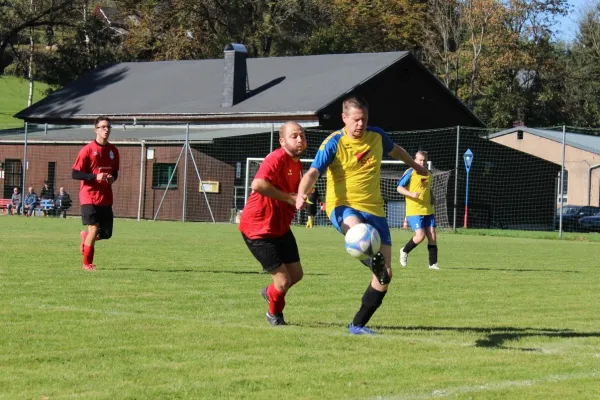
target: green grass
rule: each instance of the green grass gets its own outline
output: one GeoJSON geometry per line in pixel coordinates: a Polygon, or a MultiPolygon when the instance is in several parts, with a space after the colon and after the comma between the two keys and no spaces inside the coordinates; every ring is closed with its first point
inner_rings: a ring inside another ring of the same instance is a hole
{"type": "MultiPolygon", "coordinates": [[[[290,326],[273,328],[264,319],[266,305],[258,292],[269,280],[250,255],[234,225],[221,225],[117,220],[112,240],[97,243],[96,272],[81,271],[78,245],[79,219],[1,217],[0,272],[0,399],[241,399],[377,399],[596,399],[600,397],[600,245],[593,242],[446,234],[440,234],[440,271],[428,271],[425,247],[418,247],[410,256],[408,268],[402,270],[394,256],[394,277],[389,294],[369,325],[382,334],[375,337],[349,337],[346,327],[356,311],[370,278],[367,270],[344,253],[341,236],[330,228],[295,228],[306,277],[288,293],[285,314],[290,326]]],[[[394,255],[410,235],[405,231],[394,231],[394,255]]]]}
{"type": "Polygon", "coordinates": [[[511,230],[489,229],[467,229],[459,228],[456,233],[460,235],[504,237],[511,238],[545,239],[558,240],[566,240],[585,241],[600,242],[600,234],[596,233],[563,232],[561,239],[558,232],[559,231],[533,231],[511,230]]]}
{"type": "MultiPolygon", "coordinates": [[[[23,126],[23,121],[18,119],[12,118],[14,114],[26,108],[29,90],[29,84],[28,80],[11,76],[0,76],[0,129],[17,128],[23,126]]],[[[34,103],[45,97],[45,91],[48,87],[46,83],[34,82],[34,94],[33,101],[34,103]]]]}

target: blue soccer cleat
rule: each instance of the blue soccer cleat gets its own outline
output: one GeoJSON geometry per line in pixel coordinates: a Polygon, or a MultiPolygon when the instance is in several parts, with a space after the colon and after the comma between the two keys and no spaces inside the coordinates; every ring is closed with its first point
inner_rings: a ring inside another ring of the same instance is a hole
{"type": "Polygon", "coordinates": [[[377,335],[377,333],[368,328],[364,326],[357,326],[352,323],[349,326],[349,333],[352,335],[377,335]]]}

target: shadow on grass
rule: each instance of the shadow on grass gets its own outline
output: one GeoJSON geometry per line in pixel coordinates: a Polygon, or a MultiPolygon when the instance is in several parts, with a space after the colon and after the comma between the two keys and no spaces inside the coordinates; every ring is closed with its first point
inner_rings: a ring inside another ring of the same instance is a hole
{"type": "MultiPolygon", "coordinates": [[[[397,331],[451,331],[461,333],[483,333],[485,337],[475,340],[475,347],[508,350],[517,350],[531,352],[541,352],[541,349],[533,348],[513,347],[505,345],[508,342],[517,342],[523,338],[532,337],[561,338],[600,338],[600,332],[578,332],[567,329],[537,328],[493,327],[495,328],[477,327],[447,327],[425,326],[394,326],[374,325],[370,327],[376,331],[379,329],[397,331]]],[[[347,328],[347,324],[317,322],[311,326],[320,327],[336,327],[347,328]]]]}
{"type": "MultiPolygon", "coordinates": [[[[208,270],[186,269],[161,269],[139,268],[130,268],[124,267],[122,268],[102,268],[103,271],[133,271],[144,272],[167,273],[188,273],[211,274],[224,274],[247,275],[263,275],[267,272],[255,271],[243,271],[221,270],[208,270]]],[[[330,274],[316,273],[304,273],[305,276],[327,276],[330,274]]]]}
{"type": "Polygon", "coordinates": [[[578,274],[582,273],[581,271],[571,270],[564,270],[536,269],[532,269],[516,268],[512,269],[504,268],[490,268],[476,267],[478,268],[472,267],[467,267],[463,268],[453,268],[463,270],[486,271],[491,271],[514,272],[539,272],[562,273],[571,273],[578,274]]]}

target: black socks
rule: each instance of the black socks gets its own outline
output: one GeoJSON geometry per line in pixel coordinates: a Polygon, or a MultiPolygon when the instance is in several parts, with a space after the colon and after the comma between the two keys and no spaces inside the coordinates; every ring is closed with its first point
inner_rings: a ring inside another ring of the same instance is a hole
{"type": "Polygon", "coordinates": [[[369,285],[362,298],[362,304],[359,310],[356,314],[352,323],[356,326],[365,326],[378,308],[382,303],[383,299],[387,292],[382,292],[378,291],[369,285]]]}

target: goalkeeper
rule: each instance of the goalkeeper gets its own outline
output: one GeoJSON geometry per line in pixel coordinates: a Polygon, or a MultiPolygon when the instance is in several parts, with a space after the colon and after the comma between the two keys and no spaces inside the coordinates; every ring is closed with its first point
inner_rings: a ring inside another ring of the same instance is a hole
{"type": "MultiPolygon", "coordinates": [[[[400,251],[400,262],[403,268],[407,266],[408,258],[408,254],[427,237],[428,241],[429,263],[429,269],[434,270],[438,270],[438,253],[435,228],[436,224],[434,210],[434,198],[431,190],[432,178],[432,174],[429,170],[426,175],[421,175],[417,173],[410,167],[403,175],[398,183],[397,190],[400,194],[404,195],[406,199],[406,214],[409,225],[414,232],[414,237],[412,237],[400,251]]],[[[426,166],[428,154],[424,151],[418,151],[415,156],[416,163],[422,166],[426,166]]]]}
{"type": "Polygon", "coordinates": [[[307,201],[307,207],[308,219],[306,225],[307,228],[312,228],[315,220],[318,209],[318,205],[320,201],[320,196],[317,188],[315,186],[308,196],[307,201]]]}

